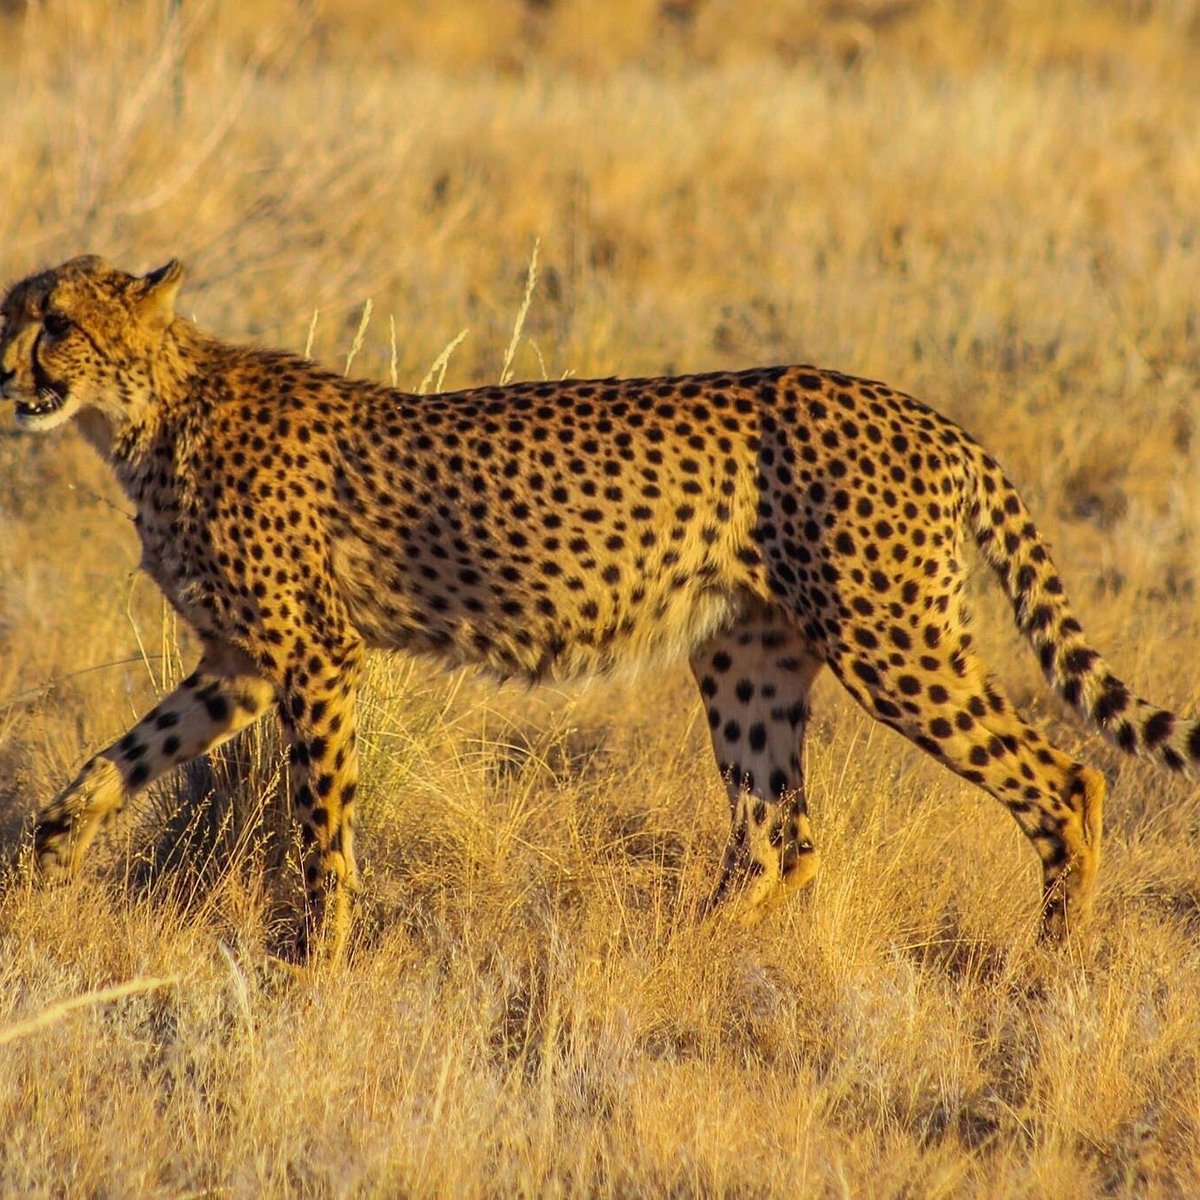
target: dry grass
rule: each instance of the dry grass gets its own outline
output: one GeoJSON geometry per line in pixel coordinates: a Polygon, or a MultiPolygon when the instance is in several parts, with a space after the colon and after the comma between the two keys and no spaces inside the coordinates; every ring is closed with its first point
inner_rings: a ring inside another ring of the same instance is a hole
{"type": "MultiPolygon", "coordinates": [[[[1200,811],[1195,790],[1115,757],[1063,716],[981,577],[981,639],[1010,689],[1060,743],[1104,768],[1114,785],[1097,919],[1086,943],[1049,955],[1032,945],[1035,859],[999,806],[930,765],[823,684],[808,763],[824,872],[808,895],[752,936],[688,920],[720,854],[725,807],[684,673],[531,698],[395,661],[374,663],[366,714],[363,811],[369,897],[350,968],[280,979],[262,953],[294,882],[274,734],[256,735],[160,788],[77,885],[45,893],[14,872],[0,891],[0,1194],[108,1196],[1186,1196],[1200,1194],[1200,811]]],[[[538,237],[538,279],[511,362],[516,375],[628,373],[809,359],[877,376],[924,395],[974,429],[1002,459],[1041,518],[1087,626],[1130,682],[1161,701],[1198,711],[1200,488],[1195,420],[1200,363],[1200,95],[1194,85],[1200,21],[1186,0],[836,3],[624,0],[407,5],[392,19],[371,2],[2,3],[0,264],[10,276],[88,249],[145,268],[178,253],[191,268],[184,303],[208,328],[302,348],[375,377],[458,385],[500,377],[538,237]]],[[[0,836],[16,846],[32,810],[181,672],[189,647],[143,579],[124,501],[74,437],[22,441],[0,427],[0,836]]]]}

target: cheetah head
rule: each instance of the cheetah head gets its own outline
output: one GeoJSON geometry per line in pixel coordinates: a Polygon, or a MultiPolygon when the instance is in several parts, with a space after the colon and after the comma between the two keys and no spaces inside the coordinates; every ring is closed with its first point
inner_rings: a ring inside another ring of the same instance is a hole
{"type": "Polygon", "coordinates": [[[155,385],[164,335],[174,318],[174,302],[183,271],[176,259],[143,276],[125,274],[96,256],[79,257],[15,284],[0,304],[0,397],[14,401],[17,424],[28,430],[47,431],[90,409],[100,414],[113,431],[143,418],[155,403],[155,385]]]}

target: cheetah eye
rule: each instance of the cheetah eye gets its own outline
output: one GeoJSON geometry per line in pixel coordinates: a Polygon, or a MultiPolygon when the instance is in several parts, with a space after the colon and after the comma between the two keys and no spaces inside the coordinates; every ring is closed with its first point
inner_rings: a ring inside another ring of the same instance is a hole
{"type": "Polygon", "coordinates": [[[47,334],[56,339],[64,337],[72,327],[73,323],[70,318],[60,312],[52,310],[46,314],[43,320],[43,326],[47,334]]]}

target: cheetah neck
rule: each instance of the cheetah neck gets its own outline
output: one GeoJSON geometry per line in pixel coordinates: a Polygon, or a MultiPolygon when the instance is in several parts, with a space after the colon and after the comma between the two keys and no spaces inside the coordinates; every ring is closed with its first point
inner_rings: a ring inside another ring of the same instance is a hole
{"type": "Polygon", "coordinates": [[[137,499],[144,491],[145,482],[164,445],[184,449],[194,438],[194,430],[207,408],[202,380],[213,375],[212,359],[220,344],[180,318],[166,332],[161,350],[151,370],[151,393],[135,419],[117,421],[98,409],[85,409],[75,418],[81,434],[113,469],[129,498],[137,499]]]}

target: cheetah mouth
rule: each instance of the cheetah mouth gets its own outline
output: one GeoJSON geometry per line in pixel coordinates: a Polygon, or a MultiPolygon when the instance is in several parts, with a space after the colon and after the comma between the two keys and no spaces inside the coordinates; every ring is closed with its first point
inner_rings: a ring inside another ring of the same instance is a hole
{"type": "Polygon", "coordinates": [[[40,386],[35,399],[17,401],[14,407],[16,416],[20,421],[37,420],[58,413],[66,403],[66,396],[56,388],[49,386],[40,386]]]}
{"type": "Polygon", "coordinates": [[[68,386],[49,374],[36,359],[32,364],[32,398],[27,394],[19,398],[15,397],[14,411],[18,425],[27,429],[47,430],[55,427],[69,418],[76,405],[69,403],[68,386]]]}

